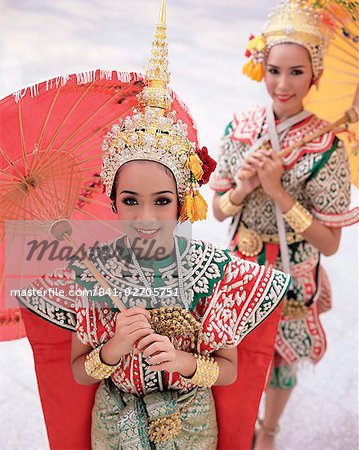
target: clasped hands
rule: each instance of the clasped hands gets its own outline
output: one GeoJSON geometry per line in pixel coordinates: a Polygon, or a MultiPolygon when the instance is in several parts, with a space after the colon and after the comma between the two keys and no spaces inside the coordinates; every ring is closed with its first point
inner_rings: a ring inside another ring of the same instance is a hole
{"type": "Polygon", "coordinates": [[[164,370],[171,373],[176,372],[182,373],[182,369],[185,364],[185,352],[175,349],[172,343],[168,337],[155,333],[150,324],[150,313],[146,309],[138,307],[132,307],[123,312],[117,314],[115,334],[111,339],[117,354],[121,357],[133,351],[135,355],[142,353],[142,355],[150,366],[150,369],[157,372],[164,370]]]}
{"type": "Polygon", "coordinates": [[[278,193],[282,188],[281,180],[284,170],[282,161],[276,152],[272,149],[260,149],[248,156],[245,160],[241,168],[237,174],[239,180],[242,188],[248,194],[258,187],[261,186],[266,194],[272,198],[275,198],[278,193]]]}

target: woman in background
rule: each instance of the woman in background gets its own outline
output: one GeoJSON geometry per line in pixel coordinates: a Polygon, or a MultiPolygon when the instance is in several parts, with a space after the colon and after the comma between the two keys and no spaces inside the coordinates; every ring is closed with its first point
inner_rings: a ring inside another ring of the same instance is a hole
{"type": "MultiPolygon", "coordinates": [[[[230,249],[237,256],[271,267],[276,267],[292,274],[293,283],[286,297],[276,338],[270,377],[267,385],[264,418],[259,421],[255,450],[270,450],[275,448],[274,438],[279,428],[279,421],[291,393],[297,382],[296,362],[305,359],[317,364],[325,352],[326,342],[319,315],[331,308],[331,292],[326,274],[320,263],[320,254],[333,255],[338,249],[342,226],[352,223],[353,218],[348,211],[350,203],[350,174],[347,156],[343,143],[330,131],[281,158],[277,153],[324,126],[325,122],[303,108],[303,102],[311,87],[318,85],[323,69],[323,59],[329,36],[322,12],[302,0],[288,0],[283,2],[271,13],[261,36],[251,38],[246,55],[251,57],[243,72],[259,82],[263,77],[271,105],[267,107],[259,107],[235,116],[225,130],[216,173],[211,187],[216,191],[213,204],[215,217],[221,221],[229,217],[233,217],[230,249]]],[[[238,359],[248,366],[247,373],[237,381],[238,396],[245,399],[248,392],[257,391],[255,387],[265,378],[251,376],[255,351],[264,360],[261,343],[265,335],[258,331],[245,340],[238,350],[238,359]]],[[[267,369],[263,363],[256,373],[264,373],[267,369]]],[[[243,412],[240,404],[237,409],[240,419],[243,412]]],[[[272,332],[267,321],[267,333],[272,332]]],[[[260,396],[255,401],[258,407],[260,396]]]]}

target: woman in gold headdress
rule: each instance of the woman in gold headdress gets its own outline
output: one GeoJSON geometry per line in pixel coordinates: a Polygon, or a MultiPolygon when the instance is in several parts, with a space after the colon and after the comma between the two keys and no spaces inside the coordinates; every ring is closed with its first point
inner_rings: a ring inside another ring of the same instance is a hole
{"type": "MultiPolygon", "coordinates": [[[[214,199],[214,214],[221,221],[232,216],[231,250],[235,255],[292,273],[293,282],[285,300],[275,344],[275,352],[266,397],[265,415],[257,434],[256,449],[273,449],[279,420],[296,382],[296,363],[305,358],[316,364],[322,357],[326,348],[325,335],[318,315],[331,307],[330,289],[326,275],[319,263],[321,253],[328,256],[336,252],[340,241],[341,227],[353,221],[348,209],[350,202],[350,172],[344,145],[331,131],[291,152],[281,159],[279,152],[325,125],[324,121],[304,109],[303,101],[311,87],[318,84],[323,71],[323,58],[329,37],[323,14],[316,2],[297,0],[285,0],[272,12],[261,36],[250,38],[246,53],[250,59],[243,71],[253,79],[259,81],[263,78],[272,103],[269,107],[259,107],[235,116],[226,129],[221,148],[217,170],[212,186],[216,192],[214,199]]],[[[260,378],[251,378],[250,357],[266,336],[253,333],[239,350],[240,358],[248,361],[248,376],[238,380],[238,394],[253,391],[260,378]],[[242,354],[247,349],[247,356],[242,354]]]]}
{"type": "Polygon", "coordinates": [[[199,192],[199,185],[207,182],[215,164],[206,151],[189,139],[186,122],[176,121],[175,111],[170,111],[172,99],[167,89],[168,77],[164,0],[146,76],[146,86],[139,96],[140,106],[129,116],[113,125],[103,144],[103,163],[101,177],[114,211],[118,215],[124,235],[113,242],[98,247],[89,257],[98,274],[96,279],[82,259],[74,258],[66,269],[57,273],[62,291],[61,297],[49,297],[45,285],[54,286],[54,278],[44,277],[40,283],[42,290],[41,294],[20,296],[19,300],[32,311],[55,324],[74,331],[72,343],[72,370],[77,383],[85,385],[94,385],[100,381],[92,414],[92,449],[217,448],[217,424],[211,386],[233,384],[237,373],[237,347],[242,339],[274,312],[287,291],[290,277],[276,270],[267,268],[230,256],[228,252],[203,242],[174,236],[174,229],[178,221],[193,221],[206,218],[207,205],[199,192]],[[98,277],[109,285],[105,291],[98,277]]]}

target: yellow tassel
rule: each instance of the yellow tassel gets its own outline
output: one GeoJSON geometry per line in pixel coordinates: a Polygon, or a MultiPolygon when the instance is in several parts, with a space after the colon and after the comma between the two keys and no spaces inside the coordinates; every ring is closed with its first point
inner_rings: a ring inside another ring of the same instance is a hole
{"type": "Polygon", "coordinates": [[[208,208],[208,206],[206,202],[200,193],[197,191],[194,196],[193,203],[193,216],[194,220],[193,221],[206,219],[208,208]]]}
{"type": "Polygon", "coordinates": [[[242,71],[243,73],[251,78],[251,74],[254,68],[254,63],[252,59],[250,59],[243,67],[242,71]]]}
{"type": "Polygon", "coordinates": [[[257,63],[254,67],[253,74],[253,78],[254,80],[259,82],[262,81],[264,73],[264,67],[262,63],[257,63]]]}
{"type": "Polygon", "coordinates": [[[264,71],[264,67],[262,63],[260,63],[254,64],[253,60],[252,59],[247,62],[243,68],[243,74],[247,75],[249,77],[253,80],[257,81],[261,81],[263,79],[264,71]]]}
{"type": "Polygon", "coordinates": [[[179,221],[184,221],[188,219],[193,223],[195,219],[193,217],[193,198],[191,193],[187,192],[185,196],[184,202],[181,209],[180,214],[179,221]]]}
{"type": "Polygon", "coordinates": [[[204,173],[202,168],[203,164],[197,154],[193,154],[195,155],[190,155],[187,161],[186,166],[193,174],[197,181],[202,179],[204,173]]]}

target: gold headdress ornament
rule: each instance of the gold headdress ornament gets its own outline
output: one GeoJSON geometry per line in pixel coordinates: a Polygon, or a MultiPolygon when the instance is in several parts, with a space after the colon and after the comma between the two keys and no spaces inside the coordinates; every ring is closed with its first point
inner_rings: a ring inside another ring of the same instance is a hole
{"type": "Polygon", "coordinates": [[[264,60],[270,49],[275,45],[283,43],[293,43],[301,45],[307,49],[311,58],[313,73],[314,77],[318,77],[323,69],[323,58],[329,43],[332,32],[332,24],[326,20],[326,16],[323,12],[321,3],[325,3],[325,0],[315,2],[306,0],[284,0],[271,12],[265,25],[262,35],[255,37],[251,35],[246,51],[246,55],[250,59],[243,68],[243,73],[257,81],[261,81],[264,74],[264,60]]]}
{"type": "Polygon", "coordinates": [[[180,220],[189,219],[193,222],[200,219],[205,219],[208,208],[206,202],[199,193],[199,185],[208,181],[209,173],[214,170],[215,163],[208,155],[206,149],[198,150],[196,142],[190,142],[187,135],[187,124],[180,120],[176,121],[176,111],[170,111],[172,99],[167,87],[169,80],[166,33],[166,1],[162,0],[161,10],[152,46],[151,54],[146,70],[146,86],[138,97],[141,107],[133,110],[133,114],[113,125],[111,130],[105,138],[102,149],[104,153],[101,175],[108,196],[110,197],[118,169],[127,162],[138,160],[146,160],[158,162],[169,168],[175,177],[181,209],[180,220]]]}

